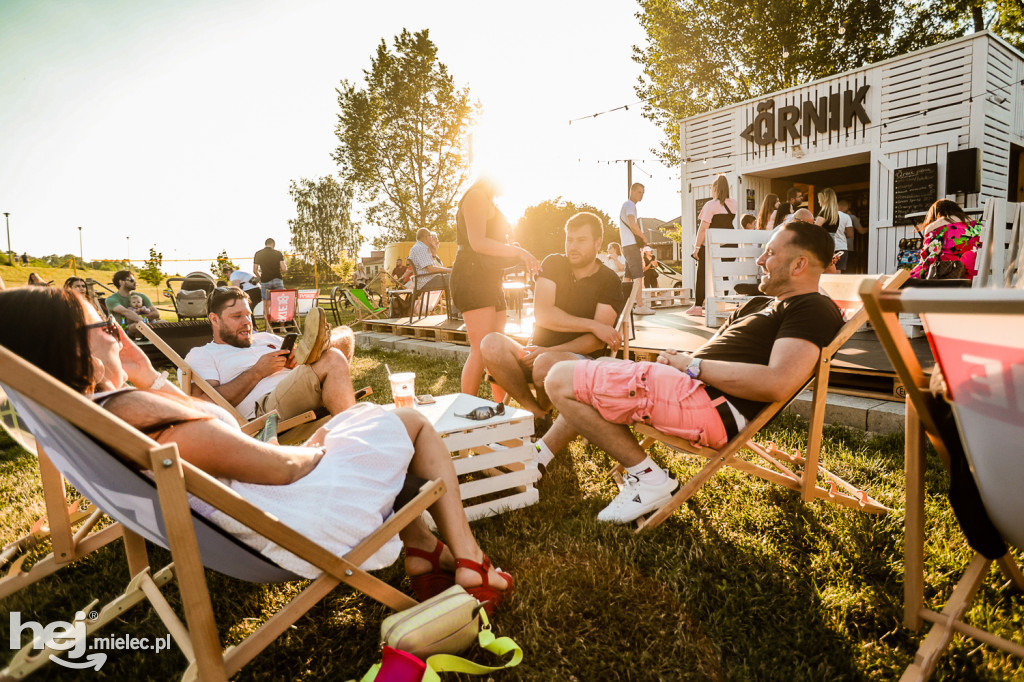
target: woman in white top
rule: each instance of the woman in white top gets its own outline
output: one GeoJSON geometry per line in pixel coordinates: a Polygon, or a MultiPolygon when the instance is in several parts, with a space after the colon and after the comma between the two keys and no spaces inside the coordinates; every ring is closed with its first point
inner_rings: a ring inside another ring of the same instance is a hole
{"type": "Polygon", "coordinates": [[[625,260],[620,245],[614,241],[608,244],[608,251],[603,260],[604,264],[619,276],[620,280],[624,277],[625,271],[625,260]]]}
{"type": "Polygon", "coordinates": [[[706,254],[705,241],[707,229],[712,228],[733,228],[737,204],[735,200],[729,198],[729,188],[728,181],[725,175],[718,175],[712,186],[712,200],[707,202],[703,207],[698,217],[698,227],[695,243],[695,249],[691,255],[697,262],[694,305],[684,313],[688,315],[695,316],[704,316],[703,306],[705,298],[705,268],[706,254]]]}

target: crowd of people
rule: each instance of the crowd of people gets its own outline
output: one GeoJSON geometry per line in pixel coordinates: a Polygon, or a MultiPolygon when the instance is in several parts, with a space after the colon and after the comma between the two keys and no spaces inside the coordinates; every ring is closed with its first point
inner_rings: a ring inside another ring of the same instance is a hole
{"type": "MultiPolygon", "coordinates": [[[[655,285],[657,259],[639,228],[636,207],[645,189],[634,183],[621,213],[620,238],[602,255],[604,224],[595,213],[579,212],[564,224],[564,250],[539,260],[509,238],[510,225],[494,202],[493,187],[480,181],[464,194],[457,208],[458,252],[451,269],[439,262],[437,234],[422,228],[404,264],[400,258],[391,274],[398,282],[413,280],[416,294],[448,287],[464,321],[470,348],[461,376],[461,392],[477,396],[486,372],[498,401],[509,395],[536,418],[535,460],[541,473],[580,434],[622,464],[627,473],[624,487],[597,517],[604,522],[627,523],[663,505],[679,484],[640,448],[628,427],[639,422],[702,445],[720,448],[768,403],[789,397],[798,389],[844,322],[836,304],[818,291],[821,274],[844,269],[843,247],[859,227],[830,188],[819,192],[817,216],[801,205],[804,196],[794,187],[783,202],[771,194],[747,224],[773,232],[757,262],[761,272],[758,290],[703,346],[686,352],[668,347],[652,363],[609,359],[624,342],[616,323],[627,301],[625,284],[640,278],[655,285]],[[533,336],[527,345],[505,334],[506,304],[501,277],[509,266],[524,269],[535,277],[533,336]]],[[[113,275],[116,292],[105,298],[106,318],[90,297],[89,282],[72,276],[58,289],[42,279],[0,294],[0,343],[161,443],[176,443],[183,458],[222,480],[236,492],[339,555],[371,533],[399,504],[404,487],[422,478],[443,478],[448,490],[430,509],[444,542],[417,520],[363,565],[370,569],[394,562],[402,545],[413,591],[421,600],[459,583],[493,610],[512,594],[513,576],[492,566],[467,525],[449,452],[428,421],[414,409],[389,410],[356,401],[350,370],[356,347],[351,328],[330,326],[322,309],[308,313],[300,342],[287,350],[280,335],[255,330],[251,308],[271,290],[282,287],[287,261],[269,239],[250,273],[230,269],[226,286],[213,290],[207,308],[214,338],[185,357],[195,372],[247,420],[276,410],[282,419],[323,407],[332,418],[302,446],[288,447],[247,438],[238,431],[236,421],[195,386],[185,393],[157,371],[132,339],[133,327],[160,318],[127,269],[113,275]]],[[[980,229],[953,201],[941,200],[932,206],[922,227],[924,245],[913,277],[973,277],[980,229]]],[[[699,215],[694,250],[698,289],[692,313],[700,310],[707,229],[734,224],[737,206],[722,175],[699,215]]],[[[318,570],[225,516],[214,516],[217,523],[282,566],[312,578],[318,570]]]]}

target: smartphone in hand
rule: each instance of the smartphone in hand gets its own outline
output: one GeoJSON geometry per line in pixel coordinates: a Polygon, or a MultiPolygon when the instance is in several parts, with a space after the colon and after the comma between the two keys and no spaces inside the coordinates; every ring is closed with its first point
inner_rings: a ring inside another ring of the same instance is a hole
{"type": "Polygon", "coordinates": [[[287,334],[284,338],[281,348],[282,351],[288,351],[290,352],[293,348],[299,334],[293,332],[287,334]]]}

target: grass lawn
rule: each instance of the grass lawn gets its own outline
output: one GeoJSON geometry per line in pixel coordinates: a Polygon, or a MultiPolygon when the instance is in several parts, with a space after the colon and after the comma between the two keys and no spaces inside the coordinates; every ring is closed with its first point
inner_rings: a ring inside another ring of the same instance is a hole
{"type": "MultiPolygon", "coordinates": [[[[842,428],[828,427],[822,457],[837,474],[862,486],[894,512],[881,518],[818,503],[804,504],[791,492],[730,471],[720,475],[658,528],[637,536],[630,528],[597,524],[595,516],[613,495],[607,454],[577,443],[556,458],[542,482],[540,504],[474,523],[474,532],[495,562],[516,575],[516,596],[494,619],[495,632],[515,638],[526,654],[520,667],[491,676],[496,680],[895,680],[909,663],[921,636],[902,627],[903,464],[901,436],[869,438],[842,428]]],[[[239,679],[356,680],[378,656],[377,644],[384,608],[341,587],[240,673],[239,679]]],[[[94,598],[110,599],[128,580],[122,549],[110,547],[5,600],[3,607],[43,623],[67,619],[94,598]]],[[[945,499],[946,477],[932,454],[928,476],[927,594],[933,606],[947,597],[971,556],[945,499]]],[[[0,530],[7,542],[22,533],[42,511],[34,459],[7,441],[0,441],[0,530]]],[[[233,642],[254,628],[296,585],[268,587],[245,584],[207,572],[224,641],[233,642]]],[[[460,365],[408,355],[360,351],[353,368],[355,386],[372,385],[379,403],[390,397],[383,365],[418,372],[417,391],[441,394],[458,391],[460,365]]],[[[934,680],[1024,680],[1022,661],[957,638],[941,661],[934,680]]],[[[972,622],[1019,642],[1024,641],[1024,597],[1001,588],[1002,580],[991,574],[971,614],[972,622]]],[[[186,659],[175,650],[166,654],[114,651],[96,679],[168,679],[183,672],[186,659]]],[[[112,635],[163,636],[165,631],[151,608],[143,605],[103,631],[112,635]]],[[[805,422],[786,416],[770,426],[768,437],[788,447],[804,447],[805,422]]],[[[661,451],[656,456],[681,477],[692,473],[697,465],[661,451]]],[[[76,679],[81,675],[50,663],[36,679],[76,679]]],[[[407,588],[399,563],[379,573],[385,581],[407,588]]],[[[154,567],[169,561],[166,551],[151,550],[154,567]]]]}

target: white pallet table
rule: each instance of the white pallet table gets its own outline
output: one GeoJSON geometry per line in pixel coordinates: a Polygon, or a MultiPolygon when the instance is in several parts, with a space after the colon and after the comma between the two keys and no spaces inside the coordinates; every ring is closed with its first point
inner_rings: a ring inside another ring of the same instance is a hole
{"type": "Polygon", "coordinates": [[[460,496],[464,503],[467,516],[470,521],[534,504],[540,499],[534,484],[540,477],[533,457],[535,451],[530,440],[533,433],[533,415],[527,410],[506,406],[504,415],[484,421],[477,421],[455,416],[483,406],[495,407],[496,403],[466,394],[435,396],[436,403],[415,406],[432,424],[452,454],[454,467],[460,481],[460,496]],[[476,500],[489,495],[492,499],[476,500]]]}
{"type": "Polygon", "coordinates": [[[686,304],[690,299],[687,290],[676,288],[646,288],[642,290],[642,303],[650,307],[665,307],[680,306],[686,304]]]}

